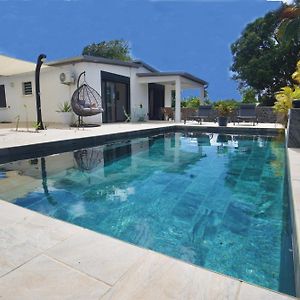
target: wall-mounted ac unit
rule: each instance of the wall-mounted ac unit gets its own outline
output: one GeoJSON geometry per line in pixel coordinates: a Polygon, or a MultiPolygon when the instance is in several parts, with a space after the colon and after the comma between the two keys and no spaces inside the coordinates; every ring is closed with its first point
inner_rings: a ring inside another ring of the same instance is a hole
{"type": "Polygon", "coordinates": [[[60,73],[59,78],[61,83],[64,84],[71,85],[69,84],[74,84],[75,82],[75,75],[74,73],[69,71],[65,71],[65,72],[60,73]]]}

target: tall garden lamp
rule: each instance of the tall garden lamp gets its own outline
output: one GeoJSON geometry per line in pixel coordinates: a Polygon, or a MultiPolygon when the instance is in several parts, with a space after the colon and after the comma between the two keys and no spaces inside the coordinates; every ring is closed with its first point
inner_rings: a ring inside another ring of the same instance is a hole
{"type": "Polygon", "coordinates": [[[42,130],[44,130],[44,125],[43,125],[41,108],[40,91],[40,70],[43,63],[46,58],[46,55],[44,54],[40,54],[38,57],[35,72],[35,83],[36,97],[36,101],[37,119],[37,129],[42,130]]]}

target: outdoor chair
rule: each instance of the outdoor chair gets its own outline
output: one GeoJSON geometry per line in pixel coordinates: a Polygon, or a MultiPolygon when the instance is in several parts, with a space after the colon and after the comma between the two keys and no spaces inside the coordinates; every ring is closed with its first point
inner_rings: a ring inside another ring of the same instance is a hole
{"type": "Polygon", "coordinates": [[[186,121],[196,114],[197,114],[197,109],[185,107],[182,107],[181,110],[181,119],[184,120],[184,125],[186,122],[186,121]]]}
{"type": "Polygon", "coordinates": [[[123,107],[123,111],[125,118],[125,122],[130,122],[131,120],[131,115],[128,113],[127,112],[124,106],[123,107]]]}
{"type": "MultiPolygon", "coordinates": [[[[253,126],[256,124],[254,123],[258,124],[258,120],[256,112],[256,104],[240,104],[236,118],[238,125],[240,121],[253,122],[253,126]]],[[[235,126],[235,123],[234,124],[235,126]]]]}
{"type": "Polygon", "coordinates": [[[162,107],[161,109],[164,119],[164,120],[168,121],[171,120],[169,119],[174,120],[174,111],[172,107],[162,107]]]}
{"type": "Polygon", "coordinates": [[[205,120],[210,120],[208,119],[212,118],[212,114],[213,110],[212,109],[212,105],[200,105],[198,109],[198,111],[196,115],[189,117],[189,120],[194,120],[198,122],[200,124],[202,124],[202,121],[205,120]]]}

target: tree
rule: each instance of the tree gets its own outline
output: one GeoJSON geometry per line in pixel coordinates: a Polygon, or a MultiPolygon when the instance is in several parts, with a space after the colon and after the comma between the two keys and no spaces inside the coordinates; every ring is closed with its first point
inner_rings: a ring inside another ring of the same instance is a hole
{"type": "Polygon", "coordinates": [[[273,105],[275,100],[273,94],[283,86],[291,84],[290,76],[293,72],[293,70],[300,52],[300,42],[287,43],[278,43],[275,38],[275,33],[280,21],[278,11],[268,13],[264,16],[247,25],[241,36],[236,42],[231,45],[231,49],[233,56],[233,62],[231,69],[234,73],[233,78],[239,82],[239,89],[252,88],[256,91],[259,101],[266,105],[273,105]]]}
{"type": "Polygon", "coordinates": [[[109,41],[103,41],[97,44],[95,43],[88,45],[83,49],[82,54],[85,55],[98,56],[106,58],[122,60],[123,61],[131,61],[132,59],[131,55],[130,54],[130,49],[129,44],[127,41],[123,40],[113,40],[109,41]]]}
{"type": "Polygon", "coordinates": [[[243,90],[242,91],[242,103],[255,103],[257,102],[256,97],[256,91],[252,88],[247,88],[243,90]]]}
{"type": "Polygon", "coordinates": [[[200,100],[201,99],[197,96],[190,96],[187,98],[183,100],[185,101],[182,101],[181,105],[182,107],[191,108],[197,109],[201,103],[200,100]]]}

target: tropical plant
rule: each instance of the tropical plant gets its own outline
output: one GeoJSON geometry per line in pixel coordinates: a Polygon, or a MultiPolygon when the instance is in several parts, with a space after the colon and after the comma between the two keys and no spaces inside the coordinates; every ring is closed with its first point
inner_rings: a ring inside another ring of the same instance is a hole
{"type": "Polygon", "coordinates": [[[103,41],[97,44],[95,43],[88,45],[83,49],[82,54],[85,55],[98,56],[106,58],[122,60],[123,61],[131,61],[132,59],[131,55],[130,54],[130,47],[128,42],[122,39],[120,40],[103,41]]]}
{"type": "Polygon", "coordinates": [[[283,115],[283,122],[286,127],[287,121],[287,117],[289,109],[292,108],[292,104],[293,100],[300,99],[300,60],[299,60],[296,66],[296,71],[292,74],[292,78],[297,84],[293,85],[292,87],[288,86],[282,87],[279,91],[275,93],[275,97],[276,101],[274,105],[274,111],[283,115]]]}
{"type": "Polygon", "coordinates": [[[201,102],[200,103],[200,98],[195,96],[191,96],[187,98],[182,101],[181,106],[184,107],[188,108],[192,108],[196,109],[200,107],[199,106],[201,102]]]}
{"type": "Polygon", "coordinates": [[[234,100],[223,100],[216,102],[214,106],[214,109],[218,111],[219,116],[226,117],[230,116],[230,115],[237,107],[237,102],[234,100]]]}
{"type": "Polygon", "coordinates": [[[252,88],[248,87],[250,88],[243,89],[242,92],[242,103],[255,103],[257,102],[256,95],[256,91],[252,88]]]}
{"type": "Polygon", "coordinates": [[[59,110],[56,111],[58,112],[70,112],[72,111],[71,104],[67,101],[64,102],[58,106],[59,110]]]}
{"type": "Polygon", "coordinates": [[[34,128],[37,133],[40,128],[40,124],[41,126],[40,122],[34,122],[33,124],[33,128],[34,128]]]}
{"type": "Polygon", "coordinates": [[[300,41],[300,0],[296,0],[292,5],[284,6],[280,9],[279,14],[279,15],[282,20],[277,28],[276,37],[279,42],[283,42],[300,41]]]}

